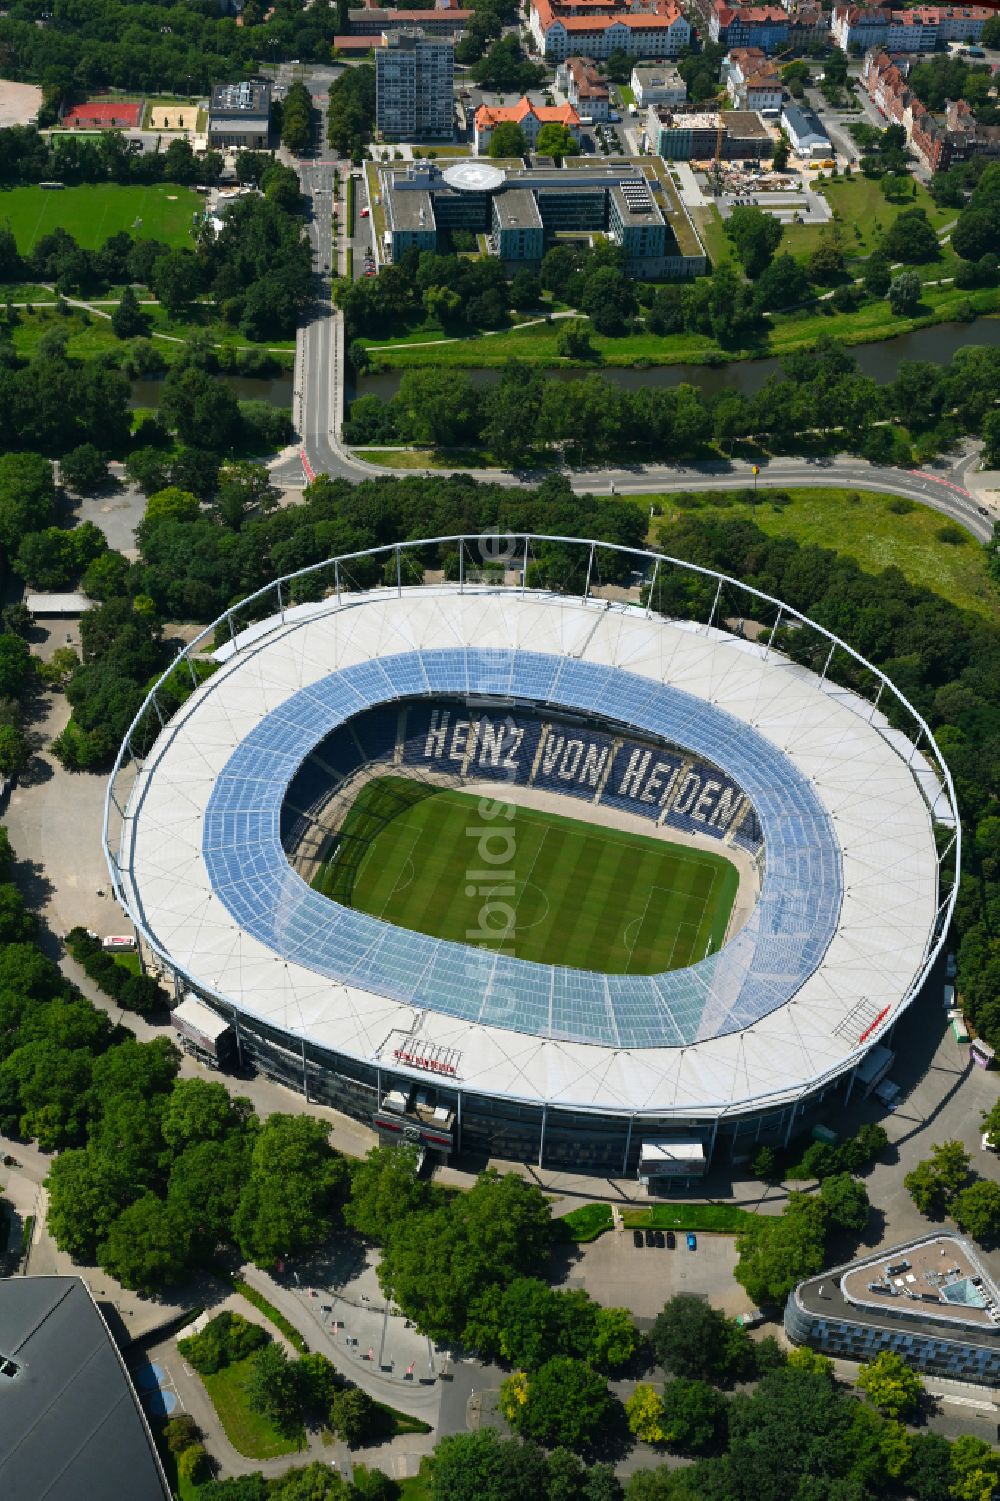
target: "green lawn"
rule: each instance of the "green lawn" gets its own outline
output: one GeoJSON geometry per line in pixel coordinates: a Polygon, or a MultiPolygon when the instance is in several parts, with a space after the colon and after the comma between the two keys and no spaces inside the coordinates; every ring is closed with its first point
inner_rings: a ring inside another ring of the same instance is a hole
{"type": "Polygon", "coordinates": [[[126,230],[144,238],[155,238],[180,247],[191,244],[192,215],[204,212],[204,200],[191,189],[177,185],[123,186],[112,184],[91,184],[59,190],[44,190],[37,186],[13,188],[0,192],[0,222],[12,228],[20,252],[26,255],[39,238],[61,227],[71,233],[83,248],[94,249],[115,232],[126,230]]]}
{"type": "MultiPolygon", "coordinates": [[[[641,1228],[686,1230],[734,1234],[748,1227],[757,1218],[756,1213],[725,1204],[674,1203],[640,1207],[622,1207],[622,1220],[627,1229],[641,1228]]],[[[563,1230],[567,1238],[579,1243],[591,1241],[614,1227],[611,1206],[602,1202],[582,1205],[554,1223],[563,1230]]]]}
{"type": "MultiPolygon", "coordinates": [[[[643,974],[684,967],[722,945],[738,884],[736,868],[720,856],[519,806],[504,828],[512,835],[515,857],[502,910],[515,909],[513,934],[497,924],[480,946],[501,948],[520,958],[606,972],[643,974]]],[[[456,942],[483,931],[484,894],[469,879],[469,826],[479,826],[478,798],[398,777],[383,777],[365,786],[347,815],[334,851],[312,884],[330,897],[399,926],[456,942]]]]}
{"type": "Polygon", "coordinates": [[[251,1370],[252,1356],[223,1368],[214,1374],[201,1377],[228,1438],[238,1452],[252,1459],[267,1459],[298,1452],[302,1446],[301,1439],[286,1439],[265,1419],[250,1409],[246,1397],[246,1389],[251,1370]]]}
{"type": "MultiPolygon", "coordinates": [[[[998,607],[997,589],[987,574],[984,551],[970,535],[958,544],[941,541],[937,535],[948,519],[932,508],[879,493],[838,488],[791,488],[791,504],[780,508],[769,506],[764,489],[756,508],[738,502],[718,511],[722,497],[712,492],[702,492],[702,503],[726,519],[752,519],[766,533],[828,548],[855,559],[864,570],[874,573],[890,566],[898,567],[911,582],[928,587],[960,607],[994,618],[998,607]],[[912,507],[903,515],[892,509],[900,505],[912,507]]],[[[656,526],[657,540],[670,551],[670,525],[686,513],[670,494],[634,496],[635,501],[647,510],[653,501],[662,507],[665,520],[656,526]]]]}
{"type": "MultiPolygon", "coordinates": [[[[868,301],[852,313],[837,314],[828,301],[791,314],[772,315],[770,328],[764,328],[754,342],[724,348],[709,336],[689,332],[661,336],[645,331],[614,337],[590,334],[596,358],[590,361],[573,361],[560,357],[555,346],[561,329],[561,321],[512,328],[496,334],[471,336],[442,343],[426,342],[411,331],[404,342],[372,349],[374,368],[412,368],[432,366],[467,369],[503,367],[512,358],[537,367],[569,367],[599,371],[604,367],[623,367],[717,363],[777,356],[811,346],[822,333],[852,345],[882,341],[918,328],[952,320],[970,306],[978,316],[1000,311],[1000,288],[964,292],[950,285],[925,287],[918,312],[912,316],[894,316],[886,300],[868,301]]],[[[939,267],[933,274],[949,275],[948,269],[939,267]]]]}
{"type": "Polygon", "coordinates": [[[750,1227],[760,1216],[728,1204],[661,1204],[643,1208],[622,1208],[622,1218],[627,1229],[642,1228],[688,1230],[734,1234],[750,1227]]]}
{"type": "Polygon", "coordinates": [[[431,1470],[432,1461],[426,1456],[421,1459],[419,1470],[417,1474],[401,1481],[400,1501],[432,1501],[433,1489],[431,1470]]]}

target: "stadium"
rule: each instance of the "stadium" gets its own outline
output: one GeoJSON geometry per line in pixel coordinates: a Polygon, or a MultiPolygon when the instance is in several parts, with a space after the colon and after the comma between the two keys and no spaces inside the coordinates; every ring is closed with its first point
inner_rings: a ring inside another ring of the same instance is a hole
{"type": "Polygon", "coordinates": [[[151,691],[118,756],[105,801],[104,844],[115,892],[179,999],[193,995],[231,1026],[241,1061],[378,1130],[386,1140],[412,1139],[434,1154],[536,1162],[550,1168],[667,1179],[697,1178],[721,1150],[736,1158],[791,1133],[873,1082],[871,1060],[919,990],[942,945],[957,891],[960,834],[951,779],[926,724],[884,675],[819,625],[739,581],[664,556],[565,538],[442,537],[337,558],[270,584],[201,633],[151,691]]]}

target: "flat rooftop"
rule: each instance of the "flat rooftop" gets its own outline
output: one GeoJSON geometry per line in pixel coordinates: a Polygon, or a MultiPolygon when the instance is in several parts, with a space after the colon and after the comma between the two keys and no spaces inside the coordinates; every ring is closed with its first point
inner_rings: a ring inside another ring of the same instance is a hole
{"type": "Polygon", "coordinates": [[[270,107],[270,83],[250,81],[236,84],[217,85],[212,88],[209,116],[227,120],[255,117],[267,118],[270,107]]]}
{"type": "Polygon", "coordinates": [[[387,222],[389,229],[406,230],[434,230],[436,225],[431,194],[424,190],[413,190],[406,192],[390,190],[384,196],[387,222]]]}
{"type": "Polygon", "coordinates": [[[542,220],[534,196],[527,188],[508,188],[494,197],[495,213],[499,220],[502,228],[542,228],[542,220]]]}
{"type": "Polygon", "coordinates": [[[943,1233],[900,1245],[809,1279],[797,1288],[795,1296],[806,1311],[818,1317],[899,1332],[906,1332],[994,1348],[1000,1343],[1000,1327],[990,1316],[991,1305],[1000,1312],[1000,1292],[969,1240],[959,1235],[943,1233]]]}
{"type": "Polygon", "coordinates": [[[611,190],[611,195],[617,205],[624,226],[646,226],[664,222],[650,185],[646,183],[635,187],[615,185],[611,190]]]}
{"type": "Polygon", "coordinates": [[[974,1256],[967,1241],[952,1235],[943,1235],[905,1249],[890,1252],[876,1262],[868,1262],[843,1274],[840,1287],[847,1301],[874,1311],[890,1309],[898,1316],[900,1309],[914,1318],[948,1322],[992,1330],[1000,1319],[1000,1295],[983,1267],[974,1256]],[[991,1305],[996,1317],[990,1317],[991,1305]]]}

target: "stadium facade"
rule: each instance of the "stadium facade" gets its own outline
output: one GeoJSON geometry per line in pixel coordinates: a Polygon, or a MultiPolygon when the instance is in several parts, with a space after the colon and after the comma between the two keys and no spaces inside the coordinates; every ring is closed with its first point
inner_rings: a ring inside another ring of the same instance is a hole
{"type": "Polygon", "coordinates": [[[809,1108],[847,1098],[923,982],[943,940],[955,898],[961,841],[950,777],[926,725],[885,676],[816,624],[738,581],[671,559],[567,538],[440,538],[333,560],[270,585],[208,628],[184,653],[195,690],[168,722],[169,684],[155,687],[123,745],[108,789],[104,840],[115,892],[180,995],[193,994],[231,1022],[241,1059],[326,1105],[445,1156],[463,1152],[607,1174],[697,1175],[720,1149],[736,1155],[790,1136],[809,1108]],[[553,797],[562,812],[725,853],[743,868],[744,914],[721,947],[685,968],[654,974],[608,974],[520,960],[470,933],[468,943],[447,942],[333,902],[309,884],[360,786],[385,771],[479,792],[480,826],[470,830],[470,880],[483,883],[485,926],[504,847],[496,809],[553,797]],[[678,580],[706,601],[701,620],[660,615],[637,599],[664,605],[678,580]],[[559,557],[576,592],[529,589],[535,558],[559,557]],[[833,682],[841,652],[871,699],[833,682]],[[204,682],[193,664],[208,650],[217,668],[204,682]],[[423,571],[445,559],[451,582],[423,571]],[[766,627],[789,628],[778,652],[766,627]],[[599,587],[607,576],[632,587],[599,587]]]}

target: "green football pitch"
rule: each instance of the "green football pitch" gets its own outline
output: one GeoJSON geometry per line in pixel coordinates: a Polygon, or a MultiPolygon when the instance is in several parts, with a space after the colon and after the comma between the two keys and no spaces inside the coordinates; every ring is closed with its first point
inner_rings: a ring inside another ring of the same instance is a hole
{"type": "Polygon", "coordinates": [[[93,184],[55,190],[36,187],[20,187],[0,192],[0,223],[10,226],[21,254],[28,254],[38,239],[60,227],[69,232],[84,249],[94,249],[115,232],[126,230],[137,237],[158,239],[175,246],[191,245],[192,215],[204,212],[204,200],[189,188],[167,184],[144,186],[93,184]]]}
{"type": "Polygon", "coordinates": [[[383,777],[362,788],[312,885],[334,900],[402,927],[445,939],[501,949],[523,959],[611,973],[645,974],[680,968],[699,960],[723,941],[740,880],[734,866],[722,856],[533,809],[491,803],[474,796],[399,777],[383,777]]]}

